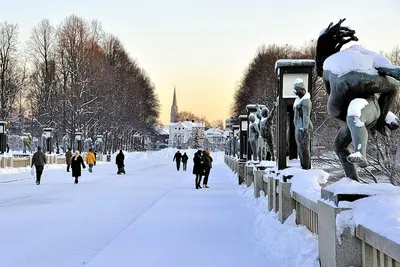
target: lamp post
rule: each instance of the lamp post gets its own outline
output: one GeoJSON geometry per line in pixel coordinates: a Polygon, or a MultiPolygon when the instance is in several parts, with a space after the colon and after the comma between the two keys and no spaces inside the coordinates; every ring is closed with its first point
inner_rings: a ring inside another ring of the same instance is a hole
{"type": "Polygon", "coordinates": [[[46,138],[46,151],[44,152],[49,152],[47,153],[52,154],[53,150],[52,133],[53,129],[51,128],[45,128],[43,129],[44,133],[44,134],[46,138]]]}
{"type": "Polygon", "coordinates": [[[98,148],[97,146],[96,150],[99,151],[99,153],[102,153],[103,149],[103,135],[97,135],[96,138],[97,144],[98,142],[98,148]]]}
{"type": "Polygon", "coordinates": [[[8,122],[2,121],[0,121],[0,153],[3,154],[5,153],[7,145],[6,142],[6,131],[5,127],[7,123],[8,122]]]}
{"type": "Polygon", "coordinates": [[[277,132],[276,136],[277,150],[277,161],[278,169],[285,169],[287,165],[286,157],[289,156],[289,159],[293,159],[297,158],[297,147],[295,139],[295,127],[293,122],[294,118],[293,104],[296,97],[293,90],[294,83],[295,79],[300,78],[303,80],[305,87],[311,95],[312,83],[312,71],[315,65],[315,60],[302,60],[280,59],[275,63],[275,68],[278,79],[278,93],[277,122],[277,132]]]}
{"type": "Polygon", "coordinates": [[[237,157],[237,139],[239,136],[240,128],[239,130],[240,126],[238,125],[234,125],[232,126],[233,130],[233,140],[232,138],[233,146],[233,156],[236,157],[237,157]]]}
{"type": "Polygon", "coordinates": [[[248,124],[247,115],[240,115],[239,118],[239,126],[240,132],[239,136],[240,140],[240,148],[239,159],[242,160],[246,161],[247,159],[247,149],[248,143],[247,145],[248,135],[248,124]]]}
{"type": "Polygon", "coordinates": [[[83,149],[82,139],[83,135],[83,133],[81,132],[75,132],[75,140],[77,141],[78,151],[82,153],[83,149]]]}

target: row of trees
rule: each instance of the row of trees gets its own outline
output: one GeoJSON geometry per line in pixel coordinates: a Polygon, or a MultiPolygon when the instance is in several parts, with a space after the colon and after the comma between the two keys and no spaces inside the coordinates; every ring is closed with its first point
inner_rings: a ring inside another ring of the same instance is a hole
{"type": "MultiPolygon", "coordinates": [[[[291,45],[279,45],[273,44],[259,47],[253,59],[247,67],[235,90],[234,101],[231,110],[233,118],[237,118],[241,114],[246,114],[246,105],[252,103],[266,104],[270,109],[277,98],[278,81],[275,71],[275,62],[279,59],[315,59],[316,40],[312,40],[300,47],[296,47],[291,45]]],[[[370,143],[368,155],[370,167],[362,171],[365,175],[375,181],[385,179],[396,185],[400,185],[400,133],[395,130],[389,137],[375,136],[370,136],[370,143]]],[[[334,147],[332,133],[337,131],[342,124],[328,115],[326,110],[327,96],[322,80],[314,72],[312,86],[312,101],[313,107],[311,118],[314,125],[313,146],[324,146],[329,151],[334,151],[334,147]]],[[[321,163],[325,165],[330,165],[335,169],[340,169],[338,159],[328,152],[328,156],[319,157],[321,163]]],[[[380,52],[391,60],[393,64],[400,65],[400,47],[396,46],[390,53],[380,52]]],[[[392,109],[395,114],[400,115],[400,100],[392,109]]],[[[338,175],[342,176],[343,172],[338,175]]]]}
{"type": "Polygon", "coordinates": [[[89,22],[75,15],[71,15],[63,20],[57,27],[51,25],[49,21],[45,19],[33,28],[29,40],[19,49],[17,24],[5,22],[0,23],[0,117],[5,120],[16,114],[21,115],[24,109],[31,110],[35,119],[44,127],[51,127],[55,129],[59,137],[68,132],[73,135],[76,130],[82,131],[86,137],[111,131],[115,135],[123,135],[137,132],[148,133],[153,132],[159,113],[159,103],[154,86],[145,71],[130,57],[120,41],[116,36],[103,32],[100,22],[94,20],[89,22]]]}

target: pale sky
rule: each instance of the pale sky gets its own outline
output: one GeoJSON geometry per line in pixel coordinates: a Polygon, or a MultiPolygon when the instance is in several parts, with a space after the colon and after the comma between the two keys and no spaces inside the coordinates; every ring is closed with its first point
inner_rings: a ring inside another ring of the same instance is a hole
{"type": "Polygon", "coordinates": [[[313,38],[332,21],[336,22],[341,18],[347,18],[345,24],[354,29],[362,45],[369,49],[376,51],[383,50],[388,51],[396,45],[400,45],[400,37],[398,29],[400,24],[400,0],[363,1],[359,0],[279,0],[275,1],[229,0],[175,1],[95,0],[0,0],[1,12],[0,20],[18,23],[21,43],[28,39],[32,28],[43,18],[48,18],[55,27],[67,16],[75,14],[88,20],[97,19],[101,22],[104,30],[119,37],[129,53],[146,71],[155,85],[162,106],[160,118],[164,123],[168,124],[174,84],[177,89],[177,98],[179,110],[191,111],[198,115],[204,115],[211,121],[228,117],[235,87],[242,75],[244,69],[250,62],[259,46],[272,43],[300,45],[313,38]]]}

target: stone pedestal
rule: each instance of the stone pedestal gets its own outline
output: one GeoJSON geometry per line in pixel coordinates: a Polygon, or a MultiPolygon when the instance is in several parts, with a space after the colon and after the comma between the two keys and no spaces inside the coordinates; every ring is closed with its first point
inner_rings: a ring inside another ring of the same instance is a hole
{"type": "Polygon", "coordinates": [[[260,191],[262,190],[264,193],[264,195],[268,195],[267,194],[264,190],[264,184],[263,177],[265,173],[265,170],[257,170],[253,173],[255,173],[254,178],[254,194],[255,198],[261,197],[260,196],[260,191]]]}
{"type": "Polygon", "coordinates": [[[279,181],[280,180],[276,180],[274,181],[278,181],[278,189],[279,207],[279,220],[283,223],[285,222],[288,217],[292,214],[294,209],[295,209],[295,202],[292,198],[290,193],[291,183],[283,182],[279,181]]]}
{"type": "Polygon", "coordinates": [[[252,164],[245,166],[245,170],[246,178],[245,177],[247,187],[250,187],[253,182],[254,178],[253,172],[254,168],[254,165],[252,164]]]}
{"type": "Polygon", "coordinates": [[[337,207],[340,200],[341,201],[347,201],[352,202],[359,199],[364,198],[370,196],[368,195],[355,193],[353,194],[346,194],[336,193],[327,189],[323,188],[321,190],[321,198],[327,200],[334,202],[337,207]]]}
{"type": "Polygon", "coordinates": [[[238,167],[238,174],[237,172],[238,178],[238,184],[240,185],[244,183],[245,181],[245,168],[246,162],[244,161],[239,161],[238,163],[237,161],[238,167]]]}
{"type": "Polygon", "coordinates": [[[341,244],[338,243],[336,218],[338,214],[346,209],[336,207],[333,205],[328,204],[324,202],[318,201],[318,238],[319,254],[321,267],[337,267],[362,266],[362,246],[361,241],[352,234],[349,228],[344,229],[341,239],[341,244]]]}

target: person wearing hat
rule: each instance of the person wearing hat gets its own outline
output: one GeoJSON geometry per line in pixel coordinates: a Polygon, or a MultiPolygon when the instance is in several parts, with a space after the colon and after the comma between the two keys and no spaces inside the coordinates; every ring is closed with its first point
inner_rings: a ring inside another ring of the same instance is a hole
{"type": "Polygon", "coordinates": [[[42,151],[41,145],[37,147],[37,152],[35,152],[32,158],[31,165],[31,167],[35,166],[36,172],[36,184],[40,186],[40,182],[44,167],[44,166],[46,163],[46,156],[42,151]]]}

